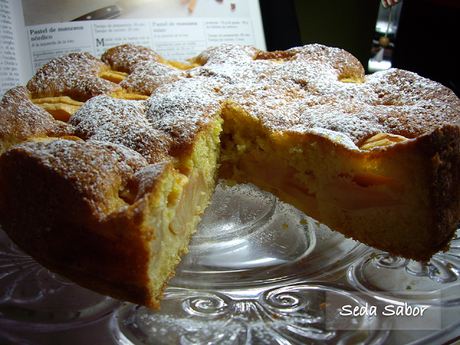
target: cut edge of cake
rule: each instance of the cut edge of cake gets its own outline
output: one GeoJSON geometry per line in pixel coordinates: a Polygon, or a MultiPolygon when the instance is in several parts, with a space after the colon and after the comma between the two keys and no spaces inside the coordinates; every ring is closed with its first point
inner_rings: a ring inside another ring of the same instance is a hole
{"type": "MultiPolygon", "coordinates": [[[[158,309],[162,293],[180,261],[180,256],[187,252],[188,243],[198,224],[215,188],[221,126],[220,117],[216,116],[197,136],[189,155],[182,157],[176,168],[169,161],[152,164],[143,163],[128,174],[120,171],[118,163],[127,157],[116,156],[119,145],[97,142],[52,138],[36,139],[16,145],[1,156],[0,194],[12,196],[8,199],[0,198],[0,222],[8,225],[5,229],[13,242],[42,265],[82,286],[105,295],[158,309]],[[90,174],[92,180],[83,185],[74,179],[80,172],[90,174]],[[73,155],[81,160],[71,162],[65,159],[73,155]],[[61,158],[57,151],[68,152],[69,156],[61,158]],[[34,211],[24,215],[23,210],[34,211]],[[92,156],[84,153],[91,149],[92,156]],[[34,231],[24,232],[25,227],[34,231]],[[49,148],[54,145],[60,148],[49,148]]],[[[123,148],[127,152],[136,156],[136,152],[123,148]]]]}
{"type": "Polygon", "coordinates": [[[398,137],[390,140],[388,135],[379,135],[379,140],[386,138],[387,142],[366,150],[349,150],[338,137],[333,140],[326,134],[313,130],[309,132],[287,131],[282,135],[267,129],[252,117],[245,113],[238,105],[230,104],[223,113],[224,118],[220,177],[234,180],[240,183],[250,182],[280,198],[318,221],[348,237],[389,253],[418,261],[426,262],[437,252],[448,249],[448,243],[456,231],[460,209],[460,190],[457,182],[460,178],[460,130],[458,126],[446,125],[413,139],[398,137]],[[422,169],[415,174],[414,167],[422,169]]]}

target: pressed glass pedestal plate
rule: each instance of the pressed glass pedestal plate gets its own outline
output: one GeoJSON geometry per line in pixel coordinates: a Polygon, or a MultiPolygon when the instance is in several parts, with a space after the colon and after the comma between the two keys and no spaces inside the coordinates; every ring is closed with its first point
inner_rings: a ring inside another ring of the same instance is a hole
{"type": "Polygon", "coordinates": [[[197,232],[192,238],[189,251],[184,257],[166,291],[159,311],[115,300],[84,289],[46,270],[22,252],[1,231],[0,236],[0,343],[43,344],[190,344],[445,344],[460,336],[460,240],[454,239],[448,252],[436,254],[428,265],[393,257],[348,239],[307,217],[299,211],[251,185],[228,186],[220,184],[197,232]]]}

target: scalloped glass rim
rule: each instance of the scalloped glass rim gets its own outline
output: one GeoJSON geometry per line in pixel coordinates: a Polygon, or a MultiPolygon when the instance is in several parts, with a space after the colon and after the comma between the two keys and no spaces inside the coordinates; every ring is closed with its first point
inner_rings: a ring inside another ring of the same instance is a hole
{"type": "Polygon", "coordinates": [[[343,318],[327,318],[325,310],[326,306],[318,307],[325,304],[327,294],[333,294],[343,301],[353,301],[362,307],[370,300],[353,295],[353,289],[337,283],[325,282],[314,283],[297,283],[285,285],[274,285],[267,288],[256,288],[239,293],[171,288],[166,291],[161,311],[130,305],[126,305],[117,310],[111,321],[111,325],[118,339],[136,344],[152,343],[159,344],[177,342],[186,344],[193,343],[246,344],[252,343],[279,344],[305,344],[307,341],[312,344],[325,344],[330,342],[338,344],[351,344],[366,337],[366,344],[382,344],[386,339],[391,329],[391,318],[365,315],[347,320],[342,329],[334,330],[333,326],[338,322],[344,322],[343,318]]]}
{"type": "Polygon", "coordinates": [[[457,237],[452,240],[449,251],[435,254],[427,264],[389,256],[387,252],[371,251],[352,264],[347,272],[347,279],[352,286],[379,299],[396,302],[410,301],[414,303],[421,303],[428,305],[447,307],[460,306],[460,236],[460,230],[457,230],[457,237]]]}
{"type": "Polygon", "coordinates": [[[25,254],[10,241],[4,231],[0,227],[0,281],[3,287],[0,294],[0,325],[5,326],[9,329],[28,329],[37,331],[62,330],[70,329],[92,323],[100,318],[110,314],[123,303],[80,287],[74,283],[51,272],[40,265],[29,256],[25,254]]]}

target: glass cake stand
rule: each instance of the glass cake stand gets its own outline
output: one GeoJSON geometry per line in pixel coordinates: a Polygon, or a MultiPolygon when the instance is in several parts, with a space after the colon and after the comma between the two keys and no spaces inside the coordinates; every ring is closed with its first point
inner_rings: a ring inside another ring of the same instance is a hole
{"type": "Polygon", "coordinates": [[[83,344],[89,342],[97,344],[355,344],[446,344],[460,336],[460,239],[454,239],[448,252],[435,255],[428,264],[392,257],[344,237],[252,185],[227,186],[219,184],[197,232],[192,238],[189,249],[165,292],[160,311],[115,300],[84,289],[46,270],[18,249],[1,230],[0,235],[0,344],[83,344]]]}

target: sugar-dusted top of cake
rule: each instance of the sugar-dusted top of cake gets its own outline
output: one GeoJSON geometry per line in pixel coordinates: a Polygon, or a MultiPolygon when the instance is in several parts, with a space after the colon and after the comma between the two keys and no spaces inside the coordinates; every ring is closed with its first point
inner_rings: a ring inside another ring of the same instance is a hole
{"type": "Polygon", "coordinates": [[[192,147],[199,132],[211,124],[211,119],[220,110],[222,102],[213,88],[219,86],[206,78],[192,78],[183,82],[179,81],[173,84],[169,84],[157,89],[146,101],[138,101],[113,98],[108,96],[97,96],[90,99],[70,118],[69,123],[75,127],[75,134],[85,140],[98,141],[105,141],[123,145],[140,153],[151,163],[170,159],[170,156],[176,157],[186,154],[192,147]]]}
{"type": "Polygon", "coordinates": [[[69,121],[84,139],[113,141],[135,149],[154,160],[190,145],[198,132],[226,102],[232,102],[258,121],[269,132],[314,133],[352,149],[358,149],[365,140],[379,133],[388,133],[412,139],[446,124],[459,125],[460,101],[452,91],[438,83],[421,77],[414,73],[393,69],[366,75],[363,67],[355,57],[343,50],[316,44],[293,48],[285,51],[265,52],[253,47],[226,44],[208,49],[191,60],[191,64],[187,69],[174,67],[149,48],[130,45],[119,46],[108,50],[102,57],[102,61],[85,54],[75,54],[54,60],[42,68],[28,84],[33,95],[72,95],[78,99],[89,100],[69,121]],[[120,91],[150,96],[146,101],[129,101],[105,97],[120,91]],[[126,78],[117,84],[100,77],[101,72],[108,69],[127,74],[126,78]]]}
{"type": "Polygon", "coordinates": [[[378,133],[387,133],[401,135],[408,138],[414,138],[444,124],[459,124],[460,103],[457,97],[448,89],[440,84],[407,71],[392,69],[375,73],[366,76],[363,68],[357,59],[345,51],[315,44],[279,52],[265,53],[254,48],[225,45],[207,50],[196,59],[204,65],[189,71],[191,75],[203,75],[225,81],[221,91],[274,131],[292,131],[337,134],[328,136],[339,138],[341,143],[358,145],[364,140],[378,133]]]}

